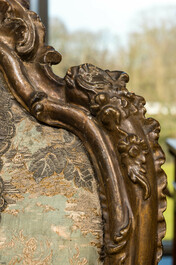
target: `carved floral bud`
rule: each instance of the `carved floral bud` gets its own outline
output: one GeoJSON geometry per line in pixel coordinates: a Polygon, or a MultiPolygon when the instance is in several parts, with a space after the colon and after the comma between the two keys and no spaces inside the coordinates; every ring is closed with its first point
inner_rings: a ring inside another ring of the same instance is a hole
{"type": "Polygon", "coordinates": [[[105,127],[109,130],[113,130],[117,127],[116,126],[120,124],[120,112],[116,109],[112,107],[107,106],[109,107],[104,108],[100,114],[100,117],[101,121],[105,127]]]}
{"type": "Polygon", "coordinates": [[[101,94],[96,95],[95,100],[96,103],[102,106],[108,104],[110,100],[109,97],[109,95],[104,93],[99,93],[101,94]]]}
{"type": "Polygon", "coordinates": [[[105,93],[98,93],[100,94],[96,95],[95,96],[92,100],[90,108],[91,113],[96,116],[99,111],[100,111],[103,106],[107,105],[110,101],[109,95],[105,93]]]}

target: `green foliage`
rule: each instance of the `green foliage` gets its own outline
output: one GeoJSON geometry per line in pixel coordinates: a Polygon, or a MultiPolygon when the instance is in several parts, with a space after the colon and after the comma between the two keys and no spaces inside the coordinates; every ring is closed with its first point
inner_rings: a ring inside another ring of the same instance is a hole
{"type": "MultiPolygon", "coordinates": [[[[63,56],[63,61],[58,65],[52,68],[57,75],[64,76],[67,70],[71,66],[78,65],[86,62],[94,64],[104,69],[116,70],[125,70],[130,76],[129,90],[143,96],[147,102],[160,102],[163,104],[174,104],[176,101],[176,95],[175,91],[176,83],[176,23],[174,18],[176,6],[160,8],[149,14],[144,13],[139,16],[140,23],[140,27],[136,30],[130,33],[128,37],[128,44],[122,47],[117,36],[111,36],[105,31],[97,32],[81,31],[69,32],[64,24],[57,19],[52,19],[50,27],[50,44],[60,51],[63,56]],[[113,43],[113,48],[107,49],[107,39],[111,38],[113,43]],[[166,16],[161,16],[163,12],[166,16]]],[[[163,167],[168,175],[169,188],[172,190],[173,172],[173,168],[172,159],[168,152],[166,144],[166,138],[176,138],[176,115],[167,115],[160,114],[152,116],[161,123],[160,144],[166,154],[167,164],[163,167]]],[[[168,198],[168,208],[165,214],[167,223],[167,234],[165,239],[171,239],[173,232],[173,200],[168,198]]]]}
{"type": "MultiPolygon", "coordinates": [[[[142,14],[140,25],[140,30],[130,33],[128,39],[128,45],[121,47],[118,41],[118,37],[112,37],[106,31],[98,32],[81,31],[69,32],[64,24],[56,18],[51,21],[50,36],[51,44],[63,54],[63,60],[60,65],[54,66],[55,73],[63,77],[70,66],[78,65],[86,62],[94,64],[104,69],[115,70],[113,69],[125,70],[130,76],[130,81],[128,87],[129,90],[143,96],[147,102],[160,102],[170,104],[174,104],[176,100],[175,86],[176,86],[176,23],[172,18],[173,8],[166,8],[167,16],[162,19],[155,20],[156,12],[152,15],[142,14]],[[115,49],[110,49],[106,48],[107,39],[111,37],[115,49]]],[[[171,137],[176,137],[176,127],[175,116],[158,114],[153,117],[159,121],[161,125],[160,143],[167,155],[168,161],[172,161],[168,154],[165,142],[166,138],[171,137]]]]}
{"type": "Polygon", "coordinates": [[[59,75],[64,76],[67,69],[71,66],[78,65],[86,62],[94,64],[104,69],[117,70],[125,70],[129,74],[131,79],[129,84],[130,90],[134,90],[134,92],[145,97],[147,101],[156,101],[172,103],[176,101],[175,85],[176,83],[176,51],[175,47],[176,43],[176,23],[174,18],[173,20],[173,11],[175,7],[168,7],[158,10],[152,13],[148,16],[147,12],[139,15],[140,25],[137,30],[135,30],[129,34],[127,44],[123,46],[120,43],[118,36],[112,36],[108,31],[92,32],[85,30],[81,30],[73,32],[69,32],[64,24],[58,19],[52,19],[50,25],[50,44],[60,51],[63,56],[63,61],[58,65],[54,67],[54,71],[59,75]],[[110,48],[107,40],[111,40],[112,45],[110,48]],[[163,12],[168,16],[160,16],[163,12]]]}
{"type": "Polygon", "coordinates": [[[161,128],[160,136],[159,141],[160,144],[162,148],[165,153],[166,157],[166,162],[170,162],[169,163],[173,161],[173,157],[169,154],[168,149],[166,142],[166,139],[169,138],[176,138],[176,115],[165,115],[159,114],[157,115],[152,115],[152,118],[154,118],[159,121],[161,128]]]}
{"type": "MultiPolygon", "coordinates": [[[[166,221],[166,235],[164,239],[167,240],[172,240],[173,236],[173,232],[174,224],[173,226],[174,209],[174,202],[173,198],[168,198],[167,196],[167,209],[165,213],[164,214],[166,221]]],[[[163,167],[167,175],[168,179],[168,187],[171,193],[173,192],[173,188],[174,174],[174,164],[172,163],[166,163],[163,167]]]]}
{"type": "Polygon", "coordinates": [[[63,57],[61,64],[53,67],[54,71],[57,75],[64,76],[69,67],[82,64],[86,62],[91,63],[95,65],[105,69],[113,67],[113,62],[114,60],[110,52],[106,47],[106,38],[111,37],[106,31],[98,32],[94,33],[87,31],[76,31],[72,33],[68,32],[64,24],[57,19],[53,19],[51,22],[50,33],[50,44],[55,47],[56,50],[59,50],[63,57]]]}

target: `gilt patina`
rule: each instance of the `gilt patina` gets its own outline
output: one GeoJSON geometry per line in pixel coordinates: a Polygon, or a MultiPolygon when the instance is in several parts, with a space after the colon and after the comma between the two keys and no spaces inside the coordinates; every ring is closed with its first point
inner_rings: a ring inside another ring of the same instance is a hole
{"type": "MultiPolygon", "coordinates": [[[[162,257],[162,245],[161,241],[165,234],[165,225],[163,213],[166,207],[166,201],[163,192],[166,186],[166,177],[161,167],[164,162],[164,155],[158,143],[160,127],[157,121],[151,118],[145,118],[145,99],[130,92],[125,88],[129,78],[127,74],[121,71],[105,71],[91,64],[85,64],[70,68],[63,79],[54,75],[51,69],[51,65],[61,62],[61,55],[52,48],[44,45],[44,28],[38,16],[33,12],[28,10],[27,2],[23,0],[0,0],[0,11],[1,15],[0,28],[0,66],[10,90],[19,103],[39,121],[54,127],[59,127],[69,130],[79,137],[88,153],[96,174],[103,221],[104,241],[100,257],[104,264],[146,265],[157,264],[162,257]]],[[[54,171],[62,170],[57,165],[58,153],[50,151],[51,155],[47,158],[54,161],[54,171]]],[[[30,171],[35,171],[35,165],[40,162],[34,161],[30,171]]],[[[44,154],[48,150],[42,150],[44,154]]],[[[44,177],[41,173],[40,178],[44,177]]]]}

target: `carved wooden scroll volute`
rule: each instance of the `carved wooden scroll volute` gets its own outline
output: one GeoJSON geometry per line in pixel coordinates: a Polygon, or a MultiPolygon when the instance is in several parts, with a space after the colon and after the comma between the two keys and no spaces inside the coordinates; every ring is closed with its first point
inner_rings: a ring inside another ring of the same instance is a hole
{"type": "MultiPolygon", "coordinates": [[[[145,99],[130,92],[125,88],[129,78],[126,73],[119,71],[105,71],[90,64],[85,64],[70,68],[63,79],[54,75],[51,69],[51,65],[61,62],[61,55],[52,48],[44,45],[44,28],[38,16],[33,12],[29,11],[25,0],[0,0],[0,66],[10,90],[19,103],[40,122],[57,127],[62,127],[71,131],[81,139],[88,152],[96,174],[99,188],[99,194],[102,210],[102,217],[104,221],[104,246],[100,255],[105,264],[144,265],[158,264],[162,254],[162,245],[161,241],[165,233],[165,225],[163,213],[166,207],[165,197],[163,191],[166,185],[166,178],[161,166],[164,162],[164,155],[158,143],[158,137],[160,129],[158,122],[150,118],[145,118],[145,99]]],[[[0,198],[3,203],[3,182],[0,178],[0,198]]],[[[0,209],[3,210],[5,203],[0,209]]]]}

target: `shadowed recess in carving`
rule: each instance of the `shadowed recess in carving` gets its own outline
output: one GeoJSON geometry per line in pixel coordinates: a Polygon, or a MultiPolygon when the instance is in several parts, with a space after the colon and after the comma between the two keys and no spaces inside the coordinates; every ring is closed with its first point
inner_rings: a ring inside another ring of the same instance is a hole
{"type": "MultiPolygon", "coordinates": [[[[136,264],[140,261],[140,265],[158,264],[162,254],[161,241],[165,232],[165,225],[163,213],[166,207],[166,201],[163,192],[166,186],[166,177],[160,166],[164,163],[164,156],[157,142],[159,133],[157,124],[154,120],[145,118],[145,100],[141,97],[129,92],[125,86],[129,79],[127,74],[122,71],[105,71],[92,65],[86,64],[70,68],[63,79],[52,74],[51,65],[60,62],[61,56],[51,47],[44,45],[44,27],[35,13],[28,11],[21,1],[13,0],[0,0],[2,17],[0,24],[1,29],[0,40],[0,65],[12,93],[17,100],[39,121],[54,127],[60,127],[70,130],[80,138],[88,152],[96,173],[100,192],[100,199],[104,224],[104,264],[113,265],[119,264],[132,265],[136,264]],[[17,36],[13,33],[17,27],[17,36]],[[112,253],[107,252],[113,246],[112,253]],[[143,191],[141,196],[139,188],[143,191]],[[151,219],[153,222],[151,227],[151,219]]],[[[90,179],[86,172],[78,172],[65,153],[59,166],[57,153],[51,144],[50,149],[40,149],[43,154],[37,153],[38,160],[34,160],[29,169],[34,172],[34,179],[39,181],[54,172],[64,171],[67,178],[79,179],[78,184],[84,174],[90,179]]]]}

